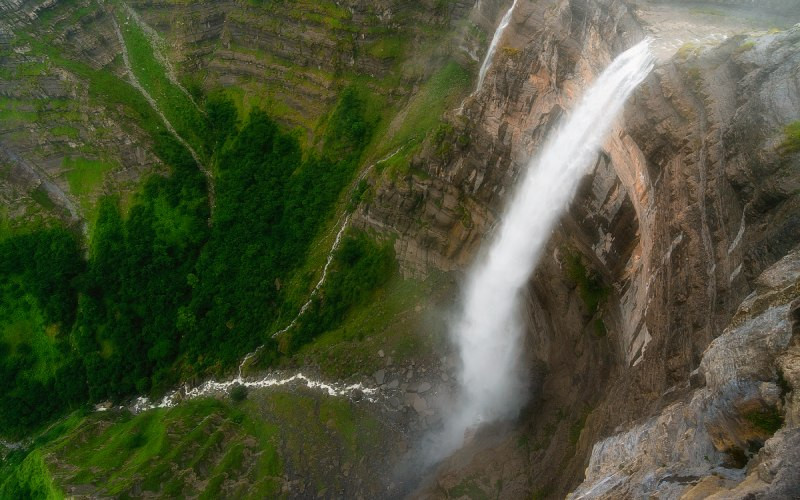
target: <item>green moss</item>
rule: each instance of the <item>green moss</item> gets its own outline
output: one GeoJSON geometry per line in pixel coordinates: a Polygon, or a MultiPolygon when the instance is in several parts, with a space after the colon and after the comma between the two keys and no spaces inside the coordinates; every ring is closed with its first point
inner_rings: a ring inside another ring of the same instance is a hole
{"type": "Polygon", "coordinates": [[[758,429],[771,436],[781,428],[783,424],[783,417],[776,407],[768,407],[751,411],[744,414],[745,419],[758,429]]]}
{"type": "Polygon", "coordinates": [[[451,60],[432,76],[411,99],[405,109],[405,116],[402,122],[383,144],[384,155],[400,146],[413,141],[420,141],[440,124],[440,118],[444,111],[457,105],[471,86],[471,79],[470,74],[464,67],[451,60]]]}
{"type": "Polygon", "coordinates": [[[431,338],[417,332],[415,326],[419,318],[414,308],[425,303],[436,288],[441,277],[432,277],[425,281],[394,276],[387,284],[376,291],[372,299],[348,313],[341,325],[321,335],[298,353],[297,358],[313,360],[318,364],[325,375],[332,377],[345,377],[355,374],[370,374],[382,366],[384,361],[375,354],[381,348],[400,363],[423,355],[431,349],[431,338]]]}
{"type": "Polygon", "coordinates": [[[368,46],[367,51],[368,54],[376,58],[385,60],[392,59],[397,59],[403,56],[407,40],[405,38],[397,36],[388,36],[380,38],[368,46]]]}
{"type": "Polygon", "coordinates": [[[77,139],[79,135],[79,131],[75,128],[70,126],[64,125],[60,125],[54,127],[50,129],[50,133],[55,136],[62,136],[67,137],[71,139],[77,139]]]}
{"type": "Polygon", "coordinates": [[[114,168],[114,164],[110,162],[79,157],[65,157],[62,163],[63,168],[67,169],[66,177],[72,194],[80,197],[92,193],[97,192],[101,186],[106,173],[114,168]]]}
{"type": "Polygon", "coordinates": [[[709,8],[692,8],[689,12],[693,15],[703,15],[723,17],[727,15],[722,11],[717,9],[709,8]]]}
{"type": "Polygon", "coordinates": [[[604,338],[607,334],[607,328],[602,318],[597,318],[593,323],[594,332],[596,336],[600,338],[604,338]]]}
{"type": "Polygon", "coordinates": [[[30,195],[33,200],[47,211],[53,211],[57,205],[53,202],[50,198],[47,192],[41,185],[31,192],[30,195]]]}
{"type": "Polygon", "coordinates": [[[471,500],[489,500],[489,497],[477,483],[474,479],[470,479],[468,478],[457,485],[447,490],[448,498],[468,498],[471,500]]]}
{"type": "Polygon", "coordinates": [[[569,429],[569,433],[568,438],[569,442],[572,446],[576,446],[579,440],[583,430],[585,426],[586,421],[588,417],[592,410],[586,407],[581,413],[579,418],[572,423],[569,429]]]}
{"type": "Polygon", "coordinates": [[[784,140],[780,147],[781,152],[786,155],[795,153],[800,151],[800,120],[787,125],[784,129],[784,140]]]}
{"type": "MultiPolygon", "coordinates": [[[[604,286],[600,278],[594,271],[590,271],[585,265],[582,257],[579,253],[567,251],[565,261],[565,267],[568,278],[576,284],[580,296],[590,316],[594,316],[603,302],[607,297],[610,291],[607,287],[604,286]]],[[[594,325],[597,331],[597,325],[594,325]]]]}
{"type": "Polygon", "coordinates": [[[686,42],[679,48],[676,54],[678,58],[682,59],[686,59],[692,56],[696,56],[700,51],[700,47],[696,43],[690,42],[686,42]]]}
{"type": "Polygon", "coordinates": [[[247,497],[256,498],[275,495],[277,482],[263,479],[280,477],[283,469],[282,461],[277,451],[277,427],[215,400],[196,400],[172,409],[153,410],[136,416],[121,414],[93,414],[84,419],[64,436],[41,449],[53,455],[59,465],[59,476],[64,483],[72,485],[91,484],[101,495],[128,496],[136,487],[165,496],[201,496],[205,498],[219,498],[222,483],[252,473],[261,480],[257,488],[247,493],[247,497]],[[195,483],[192,478],[198,475],[208,474],[208,483],[195,483]]]}
{"type": "Polygon", "coordinates": [[[753,49],[755,46],[755,42],[751,40],[741,44],[736,50],[736,53],[739,54],[746,52],[753,49]]]}

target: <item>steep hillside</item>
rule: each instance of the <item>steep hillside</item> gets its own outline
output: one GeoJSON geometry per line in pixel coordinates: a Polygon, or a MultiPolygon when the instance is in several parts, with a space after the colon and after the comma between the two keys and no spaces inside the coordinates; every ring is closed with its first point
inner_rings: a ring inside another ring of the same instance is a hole
{"type": "Polygon", "coordinates": [[[755,497],[791,498],[800,494],[798,459],[798,251],[800,228],[800,8],[788,0],[693,2],[674,0],[518,0],[482,87],[475,89],[479,64],[510,1],[198,1],[0,0],[0,439],[0,497],[32,497],[532,498],[755,497]],[[530,389],[518,418],[469,430],[463,448],[433,468],[417,469],[420,441],[437,428],[456,396],[460,362],[447,333],[465,274],[491,238],[521,174],[576,99],[618,54],[650,35],[657,66],[632,96],[554,233],[524,293],[524,363],[530,389]]]}

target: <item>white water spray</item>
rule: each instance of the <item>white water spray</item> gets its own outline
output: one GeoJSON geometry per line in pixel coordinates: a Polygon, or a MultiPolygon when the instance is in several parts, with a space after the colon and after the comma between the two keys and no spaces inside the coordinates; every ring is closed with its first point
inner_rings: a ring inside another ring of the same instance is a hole
{"type": "Polygon", "coordinates": [[[479,77],[477,86],[475,92],[479,91],[482,87],[487,73],[491,65],[498,46],[504,32],[510,23],[513,12],[518,0],[514,0],[514,1],[509,9],[503,17],[494,35],[479,72],[479,77]]]}
{"type": "Polygon", "coordinates": [[[472,270],[463,293],[460,315],[450,327],[462,361],[459,377],[460,394],[452,412],[445,417],[442,433],[432,437],[430,462],[435,462],[447,456],[463,444],[465,433],[481,424],[513,417],[525,402],[526,383],[518,368],[522,326],[518,312],[518,300],[556,223],[571,201],[581,178],[593,163],[604,140],[626,99],[651,70],[654,63],[647,39],[623,53],[597,78],[574,109],[549,136],[539,153],[531,159],[504,217],[485,256],[472,270]]]}

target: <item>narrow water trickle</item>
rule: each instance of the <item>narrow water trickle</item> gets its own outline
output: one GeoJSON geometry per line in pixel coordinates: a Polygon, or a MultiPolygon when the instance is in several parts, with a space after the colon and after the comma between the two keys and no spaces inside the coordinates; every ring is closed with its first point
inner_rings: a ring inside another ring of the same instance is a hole
{"type": "Polygon", "coordinates": [[[514,0],[514,1],[509,9],[503,17],[494,35],[479,72],[479,77],[475,92],[479,92],[482,87],[487,73],[491,65],[498,46],[504,32],[510,23],[513,12],[518,0],[514,0]]]}
{"type": "Polygon", "coordinates": [[[452,410],[444,416],[442,430],[430,436],[424,451],[427,464],[438,462],[463,445],[465,433],[479,425],[514,417],[525,402],[527,383],[519,369],[519,357],[523,327],[519,310],[519,294],[529,279],[556,223],[569,205],[580,181],[596,158],[600,147],[627,98],[652,70],[654,61],[649,48],[649,40],[645,40],[618,56],[587,90],[575,107],[553,131],[522,173],[514,195],[487,251],[471,270],[462,295],[459,314],[451,324],[450,330],[461,359],[461,366],[458,380],[460,392],[452,410]]]}

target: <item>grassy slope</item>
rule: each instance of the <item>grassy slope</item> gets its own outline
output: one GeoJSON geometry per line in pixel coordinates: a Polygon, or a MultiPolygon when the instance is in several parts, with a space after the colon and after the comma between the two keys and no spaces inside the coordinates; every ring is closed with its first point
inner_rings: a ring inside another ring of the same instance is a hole
{"type": "Polygon", "coordinates": [[[334,485],[335,479],[317,462],[324,457],[354,464],[375,451],[382,425],[347,400],[299,391],[295,393],[257,393],[239,405],[219,400],[198,400],[170,409],[153,410],[136,416],[115,411],[84,416],[75,415],[43,439],[38,448],[26,456],[14,456],[0,468],[0,496],[7,498],[33,485],[42,497],[61,498],[66,493],[121,497],[146,493],[172,497],[196,496],[200,498],[280,498],[287,467],[299,472],[323,489],[334,485]]]}
{"type": "Polygon", "coordinates": [[[205,118],[187,95],[171,82],[166,75],[166,70],[154,55],[155,48],[140,27],[132,20],[126,18],[121,9],[116,8],[118,20],[128,52],[132,68],[139,82],[154,100],[180,136],[186,140],[201,157],[205,151],[205,144],[202,137],[203,125],[205,118]]]}
{"type": "Polygon", "coordinates": [[[445,294],[449,286],[448,275],[433,275],[426,280],[406,279],[396,276],[382,288],[377,290],[369,302],[350,312],[339,327],[320,336],[314,342],[303,348],[296,357],[298,361],[318,365],[323,374],[332,378],[345,378],[355,374],[368,375],[385,365],[385,360],[378,357],[377,352],[382,350],[400,364],[429,355],[437,340],[441,338],[441,317],[430,306],[431,302],[445,294]]]}

